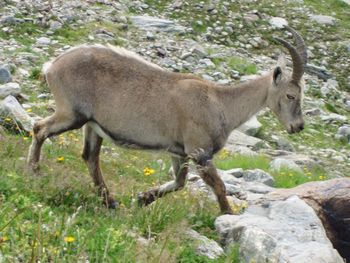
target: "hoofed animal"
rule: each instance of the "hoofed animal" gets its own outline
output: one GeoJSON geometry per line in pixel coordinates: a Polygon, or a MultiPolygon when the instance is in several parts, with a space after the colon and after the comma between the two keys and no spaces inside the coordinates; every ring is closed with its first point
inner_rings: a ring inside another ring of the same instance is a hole
{"type": "Polygon", "coordinates": [[[37,122],[34,126],[32,144],[29,151],[28,164],[35,172],[38,168],[41,148],[46,138],[84,126],[84,147],[82,155],[100,195],[108,207],[115,207],[116,203],[110,194],[102,175],[99,164],[99,155],[103,138],[109,139],[118,145],[136,149],[164,150],[171,154],[173,169],[176,176],[175,180],[140,194],[138,198],[140,204],[146,205],[170,192],[178,190],[184,187],[188,170],[187,163],[191,160],[196,163],[200,176],[213,190],[216,196],[222,213],[233,213],[227,200],[225,187],[212,162],[213,155],[223,147],[231,131],[243,123],[265,106],[272,110],[289,133],[300,132],[304,127],[304,123],[301,108],[303,85],[302,77],[307,59],[306,47],[301,36],[294,29],[288,28],[296,42],[296,48],[284,40],[277,39],[289,52],[293,61],[293,70],[291,75],[285,69],[285,57],[281,56],[276,67],[267,74],[235,86],[221,86],[201,79],[193,75],[169,72],[141,58],[135,54],[122,48],[97,45],[84,45],[71,49],[44,66],[45,77],[56,102],[56,110],[53,115],[37,122]]]}

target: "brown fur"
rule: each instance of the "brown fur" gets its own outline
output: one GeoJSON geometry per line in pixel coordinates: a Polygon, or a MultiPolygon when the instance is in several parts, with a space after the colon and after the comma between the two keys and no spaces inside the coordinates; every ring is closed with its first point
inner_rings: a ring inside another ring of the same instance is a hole
{"type": "Polygon", "coordinates": [[[85,124],[85,143],[83,156],[100,194],[109,206],[115,206],[114,201],[110,196],[99,166],[99,153],[103,135],[111,138],[116,144],[132,148],[165,150],[174,155],[173,164],[176,180],[139,195],[140,204],[147,204],[169,192],[180,189],[185,185],[188,158],[194,160],[199,166],[199,172],[204,181],[213,188],[223,213],[232,213],[226,198],[225,187],[211,161],[213,155],[223,147],[231,131],[247,120],[265,106],[271,108],[290,132],[298,131],[303,123],[299,103],[292,104],[284,98],[290,93],[296,96],[296,101],[300,101],[301,97],[300,87],[290,82],[289,76],[282,66],[280,74],[269,73],[254,80],[232,87],[218,86],[192,75],[168,72],[132,56],[111,48],[96,46],[83,46],[67,52],[53,61],[52,65],[46,68],[46,79],[55,99],[57,108],[54,115],[35,124],[33,142],[27,159],[32,169],[37,169],[42,143],[48,137],[72,129],[79,128],[85,124]]]}

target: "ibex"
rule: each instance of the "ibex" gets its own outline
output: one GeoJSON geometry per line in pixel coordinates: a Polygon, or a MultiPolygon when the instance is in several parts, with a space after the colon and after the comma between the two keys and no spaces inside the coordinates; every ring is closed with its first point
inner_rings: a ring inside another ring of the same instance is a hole
{"type": "Polygon", "coordinates": [[[216,196],[222,213],[233,213],[227,200],[225,186],[218,174],[212,161],[213,155],[222,149],[231,131],[243,123],[265,106],[272,110],[290,134],[303,130],[304,124],[301,108],[303,85],[302,77],[307,59],[306,47],[301,36],[294,29],[289,28],[296,42],[296,48],[284,40],[277,39],[289,52],[293,61],[293,70],[291,75],[285,69],[285,58],[281,56],[277,66],[269,73],[253,80],[230,87],[217,85],[190,74],[172,73],[144,60],[134,53],[121,48],[97,45],[84,45],[71,49],[43,67],[47,83],[53,94],[56,104],[55,114],[36,123],[33,130],[33,140],[29,151],[28,162],[32,170],[37,170],[41,147],[46,138],[84,126],[84,147],[82,155],[100,195],[108,207],[114,208],[117,204],[111,196],[103,178],[99,163],[99,154],[103,138],[108,138],[118,145],[136,149],[163,150],[171,154],[173,170],[176,176],[175,180],[140,194],[137,199],[141,205],[146,205],[170,192],[179,190],[184,187],[188,170],[187,163],[191,160],[195,162],[201,177],[213,190],[216,196]]]}

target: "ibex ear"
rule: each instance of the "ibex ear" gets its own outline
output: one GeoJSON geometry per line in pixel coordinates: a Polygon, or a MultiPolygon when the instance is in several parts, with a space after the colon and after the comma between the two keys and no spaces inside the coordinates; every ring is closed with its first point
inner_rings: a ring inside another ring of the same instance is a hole
{"type": "Polygon", "coordinates": [[[282,71],[281,67],[277,66],[274,71],[273,74],[273,80],[276,85],[278,85],[280,82],[282,78],[282,71]]]}

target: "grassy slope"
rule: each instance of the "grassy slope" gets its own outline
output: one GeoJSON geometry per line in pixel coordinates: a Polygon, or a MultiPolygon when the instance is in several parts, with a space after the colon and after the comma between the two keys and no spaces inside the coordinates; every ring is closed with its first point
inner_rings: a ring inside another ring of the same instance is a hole
{"type": "MultiPolygon", "coordinates": [[[[0,253],[6,262],[22,261],[33,262],[38,259],[42,261],[71,262],[88,259],[92,262],[136,262],[210,262],[210,260],[195,255],[193,242],[188,240],[182,233],[187,227],[191,227],[212,238],[217,239],[213,225],[214,220],[218,212],[217,204],[187,190],[170,195],[146,208],[138,208],[134,201],[137,193],[170,179],[166,172],[170,164],[169,158],[161,154],[147,153],[117,149],[107,143],[103,151],[102,164],[108,184],[122,205],[117,211],[109,211],[103,207],[96,196],[85,166],[80,157],[81,147],[81,134],[73,131],[53,140],[52,144],[44,145],[41,177],[30,175],[25,168],[25,159],[30,140],[26,134],[4,134],[0,144],[0,253]],[[146,246],[135,240],[134,235],[153,239],[150,245],[146,246]],[[145,176],[142,170],[146,167],[154,168],[155,172],[152,176],[145,176]],[[165,169],[160,169],[158,159],[165,163],[165,169]]],[[[118,35],[124,34],[107,22],[90,23],[78,29],[65,27],[57,32],[54,37],[61,43],[48,49],[47,54],[36,54],[39,58],[31,63],[31,78],[23,84],[25,92],[30,95],[30,100],[34,102],[38,92],[48,91],[37,79],[42,62],[54,54],[54,50],[62,45],[88,42],[87,35],[96,28],[104,28],[118,35]],[[32,90],[32,85],[40,86],[39,90],[32,90]]],[[[5,55],[15,57],[17,52],[33,52],[32,43],[46,30],[28,22],[14,28],[10,36],[0,31],[0,38],[5,39],[13,38],[23,45],[21,49],[5,55]]],[[[223,152],[216,158],[217,167],[227,169],[235,167],[268,169],[268,160],[264,158],[251,159],[238,156],[231,156],[223,152]]],[[[277,186],[290,187],[306,181],[324,179],[323,171],[305,171],[301,174],[289,171],[278,174],[274,173],[277,186]]],[[[237,249],[232,249],[217,262],[238,262],[237,249]]],[[[316,147],[321,147],[322,142],[330,137],[307,137],[305,132],[305,141],[316,147]]],[[[33,107],[32,111],[41,116],[45,116],[49,114],[45,107],[33,107]]],[[[272,14],[274,9],[265,7],[263,0],[258,9],[272,14]]],[[[201,32],[206,29],[193,25],[195,31],[201,32]]],[[[191,9],[197,19],[201,19],[201,14],[191,9]]],[[[183,19],[187,15],[179,13],[177,17],[183,19]]],[[[264,126],[272,126],[269,118],[264,126]]],[[[161,1],[162,5],[167,5],[171,1],[161,1]]],[[[312,1],[305,1],[316,7],[312,1]]],[[[271,32],[267,32],[268,39],[271,32]]],[[[337,145],[338,149],[343,146],[337,145]]]]}

